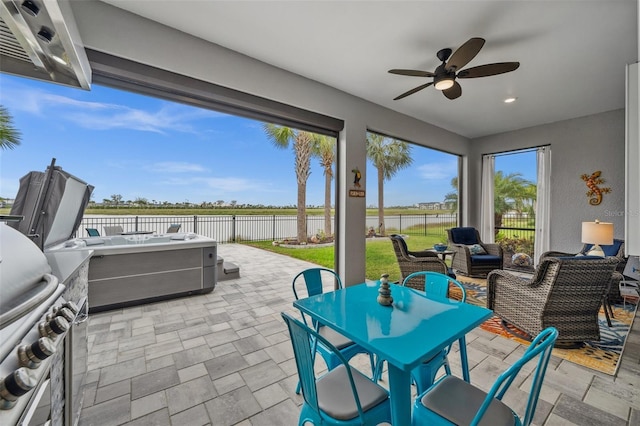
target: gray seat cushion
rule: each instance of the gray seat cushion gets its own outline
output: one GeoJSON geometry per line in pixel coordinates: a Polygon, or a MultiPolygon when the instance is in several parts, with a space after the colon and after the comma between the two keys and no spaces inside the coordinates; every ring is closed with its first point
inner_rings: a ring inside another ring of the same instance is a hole
{"type": "Polygon", "coordinates": [[[354,342],[346,337],[338,333],[329,327],[325,326],[321,326],[319,330],[319,334],[327,340],[334,346],[339,350],[343,349],[346,347],[354,344],[354,342]]]}
{"type": "MultiPolygon", "coordinates": [[[[422,405],[457,425],[469,425],[475,416],[486,397],[486,393],[466,382],[454,376],[448,376],[443,379],[429,392],[421,400],[422,405]]],[[[513,426],[515,422],[515,416],[511,409],[500,400],[494,399],[483,416],[479,424],[481,426],[497,426],[508,425],[513,426]]]]}
{"type": "MultiPolygon", "coordinates": [[[[357,408],[348,377],[345,365],[340,365],[329,372],[317,380],[316,384],[319,408],[328,415],[335,419],[344,420],[352,419],[358,416],[357,408]]],[[[354,381],[363,411],[366,411],[387,400],[389,396],[386,390],[372,381],[357,370],[350,367],[354,381]]]]}
{"type": "Polygon", "coordinates": [[[471,262],[473,264],[494,264],[498,265],[502,259],[498,256],[486,254],[485,254],[483,255],[474,255],[470,256],[471,262]]]}

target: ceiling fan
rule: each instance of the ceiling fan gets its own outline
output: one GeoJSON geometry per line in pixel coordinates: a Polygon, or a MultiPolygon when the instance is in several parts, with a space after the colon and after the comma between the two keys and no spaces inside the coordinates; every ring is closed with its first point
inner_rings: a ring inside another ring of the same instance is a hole
{"type": "Polygon", "coordinates": [[[438,90],[441,90],[446,97],[452,100],[461,96],[461,87],[455,78],[474,78],[491,76],[506,73],[516,70],[520,64],[519,62],[507,62],[487,64],[473,67],[466,69],[461,69],[467,64],[479,53],[485,42],[484,38],[471,38],[461,46],[452,54],[452,50],[448,48],[443,49],[437,52],[437,58],[443,62],[438,66],[434,72],[423,71],[419,70],[397,69],[392,69],[388,71],[389,73],[408,76],[423,77],[433,77],[433,81],[414,88],[394,98],[395,101],[413,94],[432,85],[438,90]]]}

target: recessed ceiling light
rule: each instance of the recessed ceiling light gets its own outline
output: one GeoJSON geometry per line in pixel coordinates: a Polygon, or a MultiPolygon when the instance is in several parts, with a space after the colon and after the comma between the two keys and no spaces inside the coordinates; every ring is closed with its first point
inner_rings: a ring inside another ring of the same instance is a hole
{"type": "Polygon", "coordinates": [[[512,103],[516,101],[517,99],[517,97],[510,97],[505,99],[504,98],[504,103],[512,103]]]}

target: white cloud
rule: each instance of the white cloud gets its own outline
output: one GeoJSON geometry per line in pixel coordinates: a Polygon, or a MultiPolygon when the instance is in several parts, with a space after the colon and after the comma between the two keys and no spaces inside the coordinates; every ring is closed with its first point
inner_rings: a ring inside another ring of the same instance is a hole
{"type": "Polygon", "coordinates": [[[200,173],[209,171],[206,168],[199,164],[184,162],[158,162],[145,167],[145,169],[155,172],[162,173],[200,173]]]}
{"type": "Polygon", "coordinates": [[[69,121],[81,127],[96,130],[126,129],[158,133],[165,133],[169,131],[176,131],[195,134],[202,131],[189,123],[194,120],[222,117],[228,115],[200,108],[193,108],[180,104],[156,100],[161,106],[155,110],[145,110],[117,104],[85,101],[55,94],[39,89],[34,89],[20,83],[15,83],[8,81],[2,81],[3,86],[0,102],[10,110],[20,111],[63,121],[69,121]]]}

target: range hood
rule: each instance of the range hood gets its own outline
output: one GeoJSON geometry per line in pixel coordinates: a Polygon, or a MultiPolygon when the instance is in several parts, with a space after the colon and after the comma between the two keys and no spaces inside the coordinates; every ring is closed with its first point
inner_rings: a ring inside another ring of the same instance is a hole
{"type": "Polygon", "coordinates": [[[7,73],[89,90],[91,82],[91,68],[77,29],[76,23],[68,0],[0,0],[0,71],[7,73]]]}

